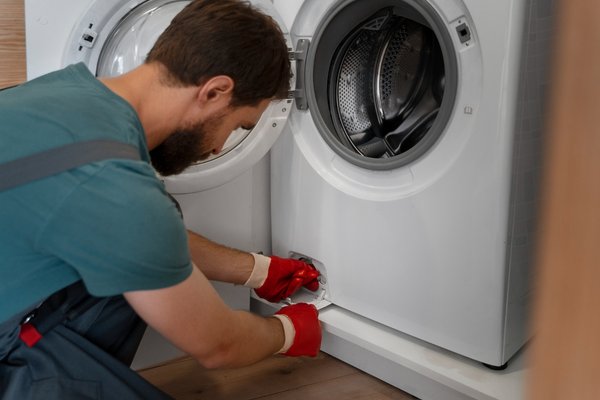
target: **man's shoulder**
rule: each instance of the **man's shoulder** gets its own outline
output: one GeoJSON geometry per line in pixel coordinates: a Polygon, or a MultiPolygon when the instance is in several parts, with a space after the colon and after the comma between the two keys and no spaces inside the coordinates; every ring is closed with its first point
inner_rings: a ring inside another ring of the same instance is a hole
{"type": "Polygon", "coordinates": [[[81,171],[90,178],[81,184],[84,190],[91,190],[94,194],[104,193],[104,198],[118,198],[150,204],[167,196],[166,195],[163,182],[159,179],[151,165],[146,162],[141,160],[121,159],[108,159],[81,167],[81,171]]]}

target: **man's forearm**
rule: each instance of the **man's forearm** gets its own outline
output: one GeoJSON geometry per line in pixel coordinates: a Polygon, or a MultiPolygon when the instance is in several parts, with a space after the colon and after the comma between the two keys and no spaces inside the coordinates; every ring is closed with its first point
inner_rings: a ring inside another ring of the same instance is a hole
{"type": "Polygon", "coordinates": [[[211,241],[193,232],[188,231],[188,238],[190,251],[192,260],[208,279],[213,280],[237,284],[244,284],[249,278],[254,266],[254,257],[249,253],[227,247],[211,241]]]}
{"type": "Polygon", "coordinates": [[[262,317],[243,311],[233,311],[238,322],[230,328],[237,327],[237,340],[231,341],[231,345],[226,347],[222,347],[223,351],[216,353],[208,360],[198,360],[208,368],[235,368],[250,365],[256,362],[264,359],[274,354],[281,349],[285,341],[284,329],[280,320],[273,317],[262,317]]]}
{"type": "Polygon", "coordinates": [[[124,296],[139,316],[177,347],[194,357],[204,366],[210,368],[233,367],[248,365],[265,358],[281,350],[286,342],[286,332],[282,321],[274,317],[263,318],[245,311],[235,311],[226,306],[200,270],[193,270],[190,276],[181,283],[161,289],[126,292],[124,296]]]}

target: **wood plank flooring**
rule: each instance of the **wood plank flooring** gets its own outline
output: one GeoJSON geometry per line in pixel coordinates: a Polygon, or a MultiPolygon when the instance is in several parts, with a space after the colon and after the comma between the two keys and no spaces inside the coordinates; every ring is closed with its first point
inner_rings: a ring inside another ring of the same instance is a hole
{"type": "Polygon", "coordinates": [[[20,83],[26,79],[25,54],[25,37],[24,14],[24,4],[23,0],[0,0],[0,88],[13,85],[20,83]]]}
{"type": "Polygon", "coordinates": [[[182,358],[160,366],[140,371],[140,374],[153,384],[178,400],[204,399],[219,400],[295,400],[299,399],[314,400],[368,400],[412,400],[414,397],[324,353],[320,353],[316,358],[294,358],[275,356],[248,367],[226,370],[206,370],[191,358],[182,358]]]}

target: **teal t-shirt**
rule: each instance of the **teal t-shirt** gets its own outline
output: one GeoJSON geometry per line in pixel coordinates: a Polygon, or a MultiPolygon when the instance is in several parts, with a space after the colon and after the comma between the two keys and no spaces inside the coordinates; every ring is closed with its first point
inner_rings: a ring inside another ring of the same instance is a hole
{"type": "Polygon", "coordinates": [[[47,149],[78,141],[102,139],[118,140],[138,147],[142,161],[112,159],[90,164],[15,188],[0,192],[0,322],[43,299],[60,289],[81,279],[91,294],[98,296],[110,296],[129,291],[167,287],[183,281],[192,270],[184,225],[173,202],[168,198],[164,186],[151,167],[144,132],[135,110],[123,99],[112,92],[92,75],[82,63],[40,77],[15,88],[0,92],[0,164],[47,149]]]}

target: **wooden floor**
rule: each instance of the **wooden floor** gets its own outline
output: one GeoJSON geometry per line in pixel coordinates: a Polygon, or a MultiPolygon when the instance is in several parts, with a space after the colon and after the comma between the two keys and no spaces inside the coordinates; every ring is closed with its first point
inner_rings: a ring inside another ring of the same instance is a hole
{"type": "Polygon", "coordinates": [[[176,399],[247,400],[257,399],[266,400],[343,400],[347,399],[358,400],[407,400],[415,398],[324,353],[320,353],[316,358],[294,358],[275,356],[249,367],[230,370],[207,370],[200,367],[198,363],[189,358],[183,358],[158,367],[143,370],[139,373],[152,383],[176,399]]]}

